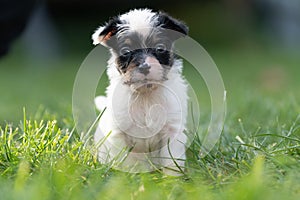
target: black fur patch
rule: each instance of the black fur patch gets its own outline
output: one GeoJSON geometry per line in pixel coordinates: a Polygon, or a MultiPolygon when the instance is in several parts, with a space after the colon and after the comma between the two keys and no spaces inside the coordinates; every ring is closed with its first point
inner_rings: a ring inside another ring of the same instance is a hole
{"type": "Polygon", "coordinates": [[[118,42],[118,46],[113,49],[118,56],[117,60],[117,64],[119,69],[122,73],[126,73],[127,68],[130,63],[138,66],[143,63],[147,55],[154,56],[159,62],[161,64],[165,67],[169,67],[170,68],[173,64],[174,58],[173,54],[171,50],[172,46],[172,42],[169,40],[158,35],[152,34],[148,38],[144,39],[139,33],[133,33],[128,35],[120,37],[118,42]],[[132,50],[122,55],[122,48],[126,48],[132,50]],[[164,45],[166,49],[162,50],[155,47],[159,45],[164,45]],[[145,47],[142,46],[145,45],[145,47]]]}
{"type": "Polygon", "coordinates": [[[171,34],[171,38],[172,36],[174,40],[175,40],[188,34],[188,27],[182,22],[178,20],[173,18],[167,14],[162,12],[160,12],[156,15],[158,15],[158,22],[157,26],[160,27],[167,29],[169,29],[181,33],[179,34],[173,33],[176,35],[171,34]]]}

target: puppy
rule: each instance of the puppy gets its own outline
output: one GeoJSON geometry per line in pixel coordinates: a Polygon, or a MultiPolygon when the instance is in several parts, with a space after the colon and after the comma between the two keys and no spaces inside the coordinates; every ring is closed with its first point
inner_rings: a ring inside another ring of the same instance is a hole
{"type": "Polygon", "coordinates": [[[105,25],[98,28],[92,36],[93,44],[102,44],[110,50],[111,56],[108,62],[107,71],[109,82],[106,92],[106,97],[100,96],[95,99],[96,106],[100,111],[107,107],[100,120],[94,137],[98,150],[98,158],[101,163],[111,163],[115,168],[131,172],[144,172],[161,169],[168,175],[181,175],[184,169],[185,159],[185,145],[188,139],[184,133],[186,124],[188,95],[186,82],[182,76],[182,62],[173,51],[176,40],[187,35],[188,27],[183,23],[162,12],[154,12],[148,9],[136,9],[124,14],[110,19],[105,25]]]}

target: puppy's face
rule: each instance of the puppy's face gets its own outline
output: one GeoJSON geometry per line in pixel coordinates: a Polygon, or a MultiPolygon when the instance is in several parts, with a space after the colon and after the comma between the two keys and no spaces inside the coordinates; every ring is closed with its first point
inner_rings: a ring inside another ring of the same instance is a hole
{"type": "Polygon", "coordinates": [[[172,52],[173,44],[175,40],[186,35],[189,29],[182,23],[163,13],[156,13],[146,9],[141,10],[134,10],[120,16],[113,18],[104,26],[99,28],[93,35],[94,44],[101,44],[111,49],[112,55],[115,59],[117,69],[122,77],[123,83],[135,88],[144,88],[153,89],[157,87],[156,83],[160,83],[167,80],[167,75],[173,65],[174,59],[174,53],[172,52]]]}

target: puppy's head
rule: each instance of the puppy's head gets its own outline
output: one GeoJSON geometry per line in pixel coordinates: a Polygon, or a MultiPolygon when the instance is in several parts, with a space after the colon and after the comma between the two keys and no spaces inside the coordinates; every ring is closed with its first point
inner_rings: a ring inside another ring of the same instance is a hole
{"type": "Polygon", "coordinates": [[[101,44],[109,48],[110,48],[118,70],[123,79],[123,83],[136,88],[140,88],[141,87],[150,89],[156,88],[155,83],[160,83],[167,80],[167,76],[174,62],[174,54],[172,50],[174,41],[188,34],[188,27],[183,23],[175,19],[164,13],[157,13],[147,9],[140,9],[138,10],[133,10],[117,17],[111,18],[107,24],[97,29],[92,37],[94,45],[101,44]]]}

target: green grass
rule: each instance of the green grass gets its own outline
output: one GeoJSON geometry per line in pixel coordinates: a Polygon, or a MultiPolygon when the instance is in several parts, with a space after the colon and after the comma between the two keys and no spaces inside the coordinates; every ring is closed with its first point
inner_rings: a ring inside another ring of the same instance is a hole
{"type": "MultiPolygon", "coordinates": [[[[267,52],[258,49],[242,50],[225,50],[213,51],[212,56],[215,60],[223,76],[228,96],[227,115],[223,133],[218,143],[208,156],[202,158],[197,155],[201,141],[194,141],[187,152],[188,156],[186,174],[181,177],[167,177],[158,171],[146,174],[132,174],[114,170],[112,165],[100,165],[97,161],[94,150],[90,144],[82,142],[74,127],[71,110],[71,97],[73,81],[81,59],[66,59],[52,67],[34,67],[29,63],[20,65],[20,61],[11,56],[1,61],[0,85],[2,95],[0,101],[0,189],[1,199],[191,199],[264,199],[298,199],[300,195],[300,134],[299,73],[299,58],[280,52],[267,52]],[[26,112],[22,113],[25,106],[26,112]]],[[[185,71],[187,78],[193,78],[189,71],[185,71]]],[[[201,105],[206,106],[205,100],[201,105]]]]}
{"type": "Polygon", "coordinates": [[[295,199],[299,196],[300,188],[299,178],[300,140],[299,133],[300,115],[287,124],[274,123],[273,127],[252,129],[244,127],[242,120],[236,122],[232,121],[226,126],[220,142],[210,155],[204,158],[198,157],[196,141],[188,150],[187,171],[185,176],[176,178],[167,177],[159,172],[147,174],[130,174],[113,170],[111,165],[101,165],[97,162],[94,150],[85,145],[75,131],[58,126],[56,121],[40,121],[24,119],[23,123],[18,127],[12,127],[8,125],[0,129],[0,170],[1,174],[0,183],[1,199],[64,199],[190,199],[295,199]]]}
{"type": "Polygon", "coordinates": [[[291,120],[291,124],[276,124],[264,131],[261,129],[248,131],[241,121],[236,124],[237,128],[226,125],[225,130],[219,144],[206,158],[199,158],[197,152],[197,142],[188,149],[189,156],[186,175],[178,178],[164,176],[159,172],[147,174],[130,174],[113,170],[111,165],[104,166],[97,162],[94,150],[86,147],[74,131],[58,126],[56,121],[40,121],[24,119],[23,123],[18,127],[14,128],[8,125],[0,129],[0,169],[1,175],[0,182],[2,199],[65,199],[189,199],[297,199],[300,191],[299,174],[300,144],[299,130],[300,124],[300,115],[296,118],[291,120]]]}

